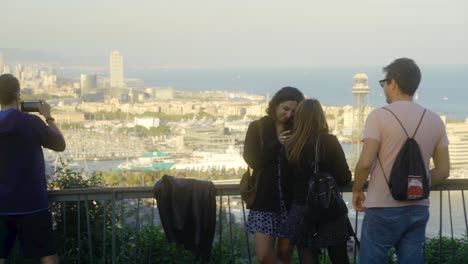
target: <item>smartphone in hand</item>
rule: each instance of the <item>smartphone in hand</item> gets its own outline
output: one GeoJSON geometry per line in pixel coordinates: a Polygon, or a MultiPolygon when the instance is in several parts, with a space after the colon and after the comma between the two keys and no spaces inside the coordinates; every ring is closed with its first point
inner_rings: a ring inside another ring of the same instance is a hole
{"type": "Polygon", "coordinates": [[[290,135],[292,133],[293,129],[293,122],[287,122],[284,127],[284,130],[282,131],[290,131],[290,135]]]}

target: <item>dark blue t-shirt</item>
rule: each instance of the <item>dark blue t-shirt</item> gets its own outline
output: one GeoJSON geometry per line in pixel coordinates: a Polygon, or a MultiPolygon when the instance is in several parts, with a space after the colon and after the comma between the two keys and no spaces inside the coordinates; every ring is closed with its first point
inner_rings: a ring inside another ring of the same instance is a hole
{"type": "Polygon", "coordinates": [[[10,110],[0,111],[0,215],[27,214],[48,209],[47,189],[45,175],[45,167],[42,147],[62,151],[65,145],[63,136],[51,129],[37,116],[21,112],[15,109],[8,109],[10,110]]]}

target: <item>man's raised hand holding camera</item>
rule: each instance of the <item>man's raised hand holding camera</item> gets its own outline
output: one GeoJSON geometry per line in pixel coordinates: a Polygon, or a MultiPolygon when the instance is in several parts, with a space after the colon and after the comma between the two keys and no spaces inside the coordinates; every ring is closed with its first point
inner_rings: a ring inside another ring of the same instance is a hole
{"type": "Polygon", "coordinates": [[[51,216],[48,203],[44,160],[42,147],[58,151],[65,151],[65,142],[63,136],[55,123],[51,113],[50,105],[43,101],[36,102],[31,111],[36,111],[45,118],[46,124],[39,116],[20,111],[20,85],[17,79],[9,74],[0,75],[0,103],[1,107],[0,116],[0,264],[4,264],[16,240],[20,240],[23,254],[27,257],[40,259],[41,263],[58,263],[53,237],[51,216]]]}

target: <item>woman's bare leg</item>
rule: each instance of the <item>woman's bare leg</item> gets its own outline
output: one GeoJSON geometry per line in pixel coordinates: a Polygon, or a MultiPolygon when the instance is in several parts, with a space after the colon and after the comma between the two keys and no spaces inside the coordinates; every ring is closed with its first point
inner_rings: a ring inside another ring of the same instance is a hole
{"type": "Polygon", "coordinates": [[[319,262],[319,250],[315,248],[305,247],[298,247],[298,251],[300,262],[302,264],[318,264],[319,262]]]}
{"type": "Polygon", "coordinates": [[[284,264],[288,264],[292,263],[293,250],[294,248],[290,243],[288,239],[284,238],[278,238],[277,245],[277,254],[280,261],[284,264]]]}
{"type": "Polygon", "coordinates": [[[41,264],[59,264],[59,259],[57,255],[53,255],[49,256],[46,256],[41,258],[40,260],[41,264]]]}
{"type": "Polygon", "coordinates": [[[254,234],[256,257],[259,263],[266,264],[276,264],[280,263],[278,257],[277,259],[276,253],[274,249],[275,241],[276,238],[272,236],[262,233],[257,233],[259,232],[255,233],[254,234]]]}

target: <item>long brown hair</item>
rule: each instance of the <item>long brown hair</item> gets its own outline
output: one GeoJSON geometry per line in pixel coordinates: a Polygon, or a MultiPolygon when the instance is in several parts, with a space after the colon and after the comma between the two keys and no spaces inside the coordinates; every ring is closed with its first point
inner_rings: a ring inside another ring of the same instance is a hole
{"type": "Polygon", "coordinates": [[[329,132],[329,128],[320,102],[316,99],[306,99],[299,104],[295,110],[293,135],[291,137],[285,144],[286,152],[286,157],[289,161],[298,162],[303,148],[306,143],[315,141],[319,134],[329,132]]]}

